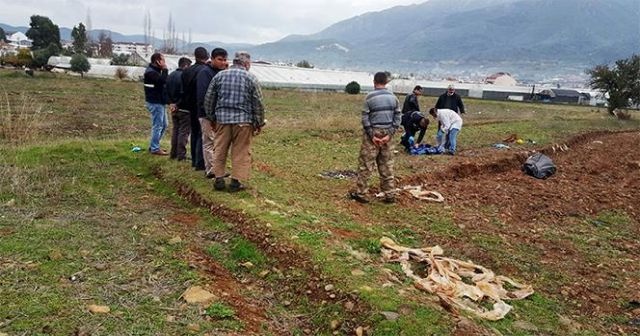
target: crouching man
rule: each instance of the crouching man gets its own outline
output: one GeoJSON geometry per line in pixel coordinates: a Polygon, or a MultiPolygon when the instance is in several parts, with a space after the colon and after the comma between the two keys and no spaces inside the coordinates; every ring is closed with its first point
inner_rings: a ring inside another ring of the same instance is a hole
{"type": "Polygon", "coordinates": [[[440,126],[438,130],[436,140],[437,140],[438,148],[443,152],[450,155],[455,155],[457,144],[457,137],[462,127],[463,121],[459,114],[450,109],[442,109],[430,108],[429,113],[433,118],[439,122],[440,126]]]}

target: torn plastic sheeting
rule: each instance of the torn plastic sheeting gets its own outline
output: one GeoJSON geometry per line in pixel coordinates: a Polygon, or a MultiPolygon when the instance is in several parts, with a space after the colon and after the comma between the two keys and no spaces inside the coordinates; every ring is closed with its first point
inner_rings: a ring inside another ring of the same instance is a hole
{"type": "MultiPolygon", "coordinates": [[[[399,192],[406,191],[410,193],[414,198],[421,200],[441,203],[445,200],[441,193],[435,191],[431,191],[423,190],[423,186],[403,186],[405,187],[395,189],[395,192],[399,192]]],[[[380,198],[385,196],[385,192],[375,193],[376,197],[380,198]]]]}
{"type": "Polygon", "coordinates": [[[443,196],[438,192],[436,191],[431,191],[423,190],[421,186],[405,186],[403,189],[409,192],[414,198],[422,200],[441,203],[445,200],[443,196]]]}
{"type": "Polygon", "coordinates": [[[392,262],[399,262],[405,275],[414,281],[416,287],[437,295],[448,304],[471,312],[482,318],[493,321],[501,319],[513,308],[503,300],[523,299],[534,293],[533,288],[529,285],[523,285],[505,276],[497,276],[490,270],[469,261],[462,261],[442,256],[444,252],[441,247],[437,246],[422,248],[410,248],[399,245],[389,238],[384,237],[380,240],[383,247],[381,251],[384,260],[392,262]],[[412,268],[412,263],[426,263],[429,267],[427,277],[421,277],[415,274],[412,268]],[[493,301],[493,308],[489,310],[476,304],[484,299],[493,301]],[[509,284],[514,290],[505,289],[504,284],[509,284]],[[470,280],[473,284],[465,283],[465,279],[470,280]]]}

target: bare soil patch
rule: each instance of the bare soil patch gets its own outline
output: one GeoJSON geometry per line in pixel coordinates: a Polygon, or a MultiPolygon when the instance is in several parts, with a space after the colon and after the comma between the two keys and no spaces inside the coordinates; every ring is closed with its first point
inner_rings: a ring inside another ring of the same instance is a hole
{"type": "MultiPolygon", "coordinates": [[[[622,315],[634,318],[626,303],[632,302],[634,293],[640,292],[640,284],[634,275],[640,274],[640,243],[637,238],[640,234],[640,150],[640,131],[615,133],[603,132],[580,135],[566,141],[569,151],[554,151],[552,146],[539,150],[551,157],[558,168],[558,172],[547,180],[539,180],[524,174],[520,169],[529,152],[501,152],[476,157],[460,156],[450,162],[450,166],[436,172],[409,176],[401,179],[402,184],[424,184],[427,190],[438,190],[446,197],[446,205],[452,207],[456,224],[463,229],[465,238],[450,240],[450,246],[478,262],[486,263],[500,273],[517,273],[523,280],[533,276],[514,266],[517,261],[499,263],[486,252],[468,239],[479,236],[492,236],[502,241],[514,251],[525,245],[540,255],[539,264],[548,271],[558,272],[570,280],[560,287],[536,288],[541,292],[567,302],[577,316],[600,318],[622,315]],[[594,219],[604,212],[623,212],[632,223],[625,225],[620,234],[616,234],[617,226],[594,219]],[[619,258],[612,257],[602,262],[589,257],[589,247],[600,253],[608,249],[619,258]],[[573,235],[586,238],[593,235],[590,247],[580,246],[575,240],[567,239],[573,235]],[[609,236],[601,237],[598,232],[604,232],[609,236]]],[[[631,324],[617,326],[607,332],[638,332],[631,324]]],[[[401,205],[419,206],[420,202],[412,199],[410,195],[404,194],[401,205]]]]}

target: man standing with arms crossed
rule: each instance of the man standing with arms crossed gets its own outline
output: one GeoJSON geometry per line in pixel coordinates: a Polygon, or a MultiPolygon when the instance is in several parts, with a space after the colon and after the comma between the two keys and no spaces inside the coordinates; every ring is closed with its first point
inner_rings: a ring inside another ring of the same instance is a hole
{"type": "Polygon", "coordinates": [[[359,158],[359,163],[356,190],[349,193],[349,197],[361,203],[368,203],[368,180],[376,165],[380,176],[381,190],[384,194],[384,203],[395,203],[395,184],[393,172],[393,155],[394,145],[391,139],[400,125],[401,119],[401,111],[397,97],[385,87],[389,80],[388,74],[384,72],[379,72],[374,75],[374,91],[367,95],[362,113],[362,122],[363,130],[362,143],[359,158]]]}
{"type": "Polygon", "coordinates": [[[206,174],[207,179],[216,177],[213,171],[215,128],[215,123],[206,118],[206,112],[204,106],[205,96],[211,81],[216,74],[221,71],[227,69],[228,65],[227,58],[228,55],[226,50],[221,48],[214,48],[211,53],[211,62],[205,65],[204,69],[198,73],[196,80],[197,82],[197,94],[198,116],[202,132],[202,150],[206,174]]]}
{"type": "Polygon", "coordinates": [[[226,161],[229,150],[231,151],[232,169],[229,191],[234,192],[246,189],[244,183],[250,178],[251,160],[251,147],[252,137],[259,134],[264,124],[264,109],[261,90],[257,78],[249,72],[251,61],[250,55],[246,52],[236,52],[233,61],[233,65],[228,69],[220,72],[213,78],[206,93],[204,106],[207,118],[215,123],[215,145],[213,170],[216,177],[214,185],[215,189],[220,191],[226,189],[226,183],[224,179],[226,161]]]}

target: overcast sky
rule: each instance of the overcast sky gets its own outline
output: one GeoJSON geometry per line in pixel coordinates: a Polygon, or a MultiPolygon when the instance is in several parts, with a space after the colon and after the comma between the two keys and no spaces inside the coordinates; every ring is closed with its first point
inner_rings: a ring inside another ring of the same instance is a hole
{"type": "Polygon", "coordinates": [[[275,41],[290,34],[308,34],[317,32],[339,21],[368,12],[386,9],[394,6],[425,2],[427,0],[316,0],[312,1],[298,0],[205,0],[201,1],[187,0],[182,1],[178,0],[0,0],[0,22],[16,26],[29,26],[30,16],[36,14],[49,17],[54,23],[62,27],[72,27],[80,22],[85,22],[89,11],[92,29],[107,29],[129,35],[144,33],[144,16],[148,9],[151,14],[151,21],[155,36],[161,38],[171,12],[179,38],[184,31],[186,39],[190,29],[193,41],[203,42],[210,41],[259,43],[275,41]]]}

